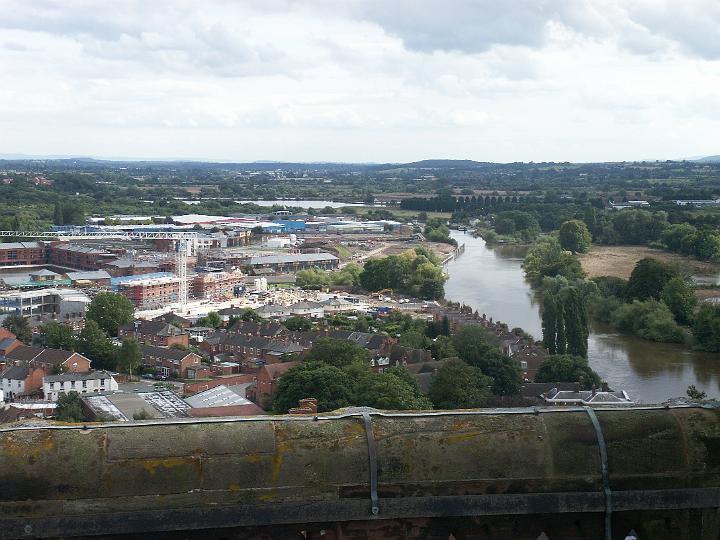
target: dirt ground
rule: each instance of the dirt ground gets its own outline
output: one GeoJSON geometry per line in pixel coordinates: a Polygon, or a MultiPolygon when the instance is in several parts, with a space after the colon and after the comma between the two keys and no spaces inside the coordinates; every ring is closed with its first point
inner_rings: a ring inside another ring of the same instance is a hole
{"type": "Polygon", "coordinates": [[[604,276],[613,276],[628,279],[636,263],[643,258],[650,257],[672,264],[677,264],[682,269],[691,273],[708,275],[720,273],[720,264],[699,260],[678,254],[670,253],[655,249],[638,246],[593,246],[588,253],[579,255],[578,257],[584,270],[589,278],[604,276]]]}
{"type": "Polygon", "coordinates": [[[387,245],[382,251],[376,254],[373,258],[379,258],[391,255],[398,255],[406,251],[419,247],[424,247],[428,248],[436,253],[440,259],[443,259],[456,248],[453,246],[448,244],[432,242],[396,242],[387,245]]]}

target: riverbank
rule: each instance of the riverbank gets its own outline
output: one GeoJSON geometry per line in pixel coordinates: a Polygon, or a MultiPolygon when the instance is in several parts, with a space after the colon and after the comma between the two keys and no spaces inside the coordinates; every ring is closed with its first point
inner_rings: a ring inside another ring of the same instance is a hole
{"type": "Polygon", "coordinates": [[[603,246],[593,245],[587,253],[577,255],[582,267],[588,278],[604,276],[610,276],[628,279],[637,262],[645,257],[651,257],[670,264],[677,265],[683,270],[691,274],[706,275],[720,275],[720,263],[699,260],[691,257],[642,246],[603,246]]]}
{"type": "MultiPolygon", "coordinates": [[[[712,398],[720,398],[720,355],[690,350],[681,345],[645,341],[635,336],[622,334],[604,325],[592,324],[588,341],[588,363],[612,388],[626,390],[633,399],[641,403],[660,403],[671,398],[684,397],[687,387],[692,384],[712,398]]],[[[451,236],[465,246],[465,254],[448,262],[445,268],[449,275],[445,288],[445,297],[449,300],[462,303],[506,323],[511,327],[521,327],[537,338],[542,337],[541,320],[535,294],[526,280],[521,266],[527,249],[517,246],[500,246],[491,248],[481,239],[466,233],[451,231],[451,236]]]]}

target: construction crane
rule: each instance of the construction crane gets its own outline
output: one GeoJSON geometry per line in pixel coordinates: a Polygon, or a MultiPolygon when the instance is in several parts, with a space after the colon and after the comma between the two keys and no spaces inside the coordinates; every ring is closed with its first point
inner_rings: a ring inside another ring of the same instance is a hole
{"type": "Polygon", "coordinates": [[[78,227],[70,230],[46,231],[0,231],[0,237],[27,238],[57,240],[63,241],[68,240],[107,239],[142,240],[171,240],[175,242],[176,264],[175,272],[179,280],[179,293],[178,298],[181,310],[186,312],[187,308],[189,286],[187,272],[187,259],[189,242],[198,238],[198,232],[155,232],[88,230],[82,227],[78,227]]]}

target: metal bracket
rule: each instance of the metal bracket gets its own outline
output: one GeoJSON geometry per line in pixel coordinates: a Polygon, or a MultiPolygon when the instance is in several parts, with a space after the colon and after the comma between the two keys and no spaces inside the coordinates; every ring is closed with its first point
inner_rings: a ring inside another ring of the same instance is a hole
{"type": "Polygon", "coordinates": [[[373,515],[379,515],[379,498],[377,489],[378,483],[377,458],[377,447],[374,435],[371,415],[367,412],[363,412],[362,415],[364,422],[367,439],[370,477],[370,487],[371,511],[373,515]]]}
{"type": "Polygon", "coordinates": [[[605,440],[599,420],[595,412],[592,407],[584,407],[591,421],[595,431],[600,455],[602,480],[603,484],[603,490],[605,497],[605,540],[612,540],[612,492],[610,487],[607,450],[605,440]]]}

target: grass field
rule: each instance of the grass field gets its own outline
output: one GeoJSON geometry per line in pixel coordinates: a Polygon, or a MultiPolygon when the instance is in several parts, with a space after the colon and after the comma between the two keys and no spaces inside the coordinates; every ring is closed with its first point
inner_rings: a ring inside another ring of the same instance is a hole
{"type": "MultiPolygon", "coordinates": [[[[363,215],[372,210],[386,209],[399,217],[406,218],[411,218],[416,216],[421,212],[414,210],[408,210],[392,207],[383,208],[363,206],[357,206],[359,207],[354,207],[359,215],[363,215]]],[[[453,213],[448,212],[426,212],[428,218],[438,218],[449,219],[453,213]]]]}
{"type": "Polygon", "coordinates": [[[584,270],[589,278],[604,276],[613,276],[628,279],[636,263],[643,258],[650,257],[672,264],[678,265],[683,272],[702,275],[710,275],[720,273],[720,263],[702,261],[682,255],[640,246],[593,246],[588,253],[578,256],[584,270]]]}

